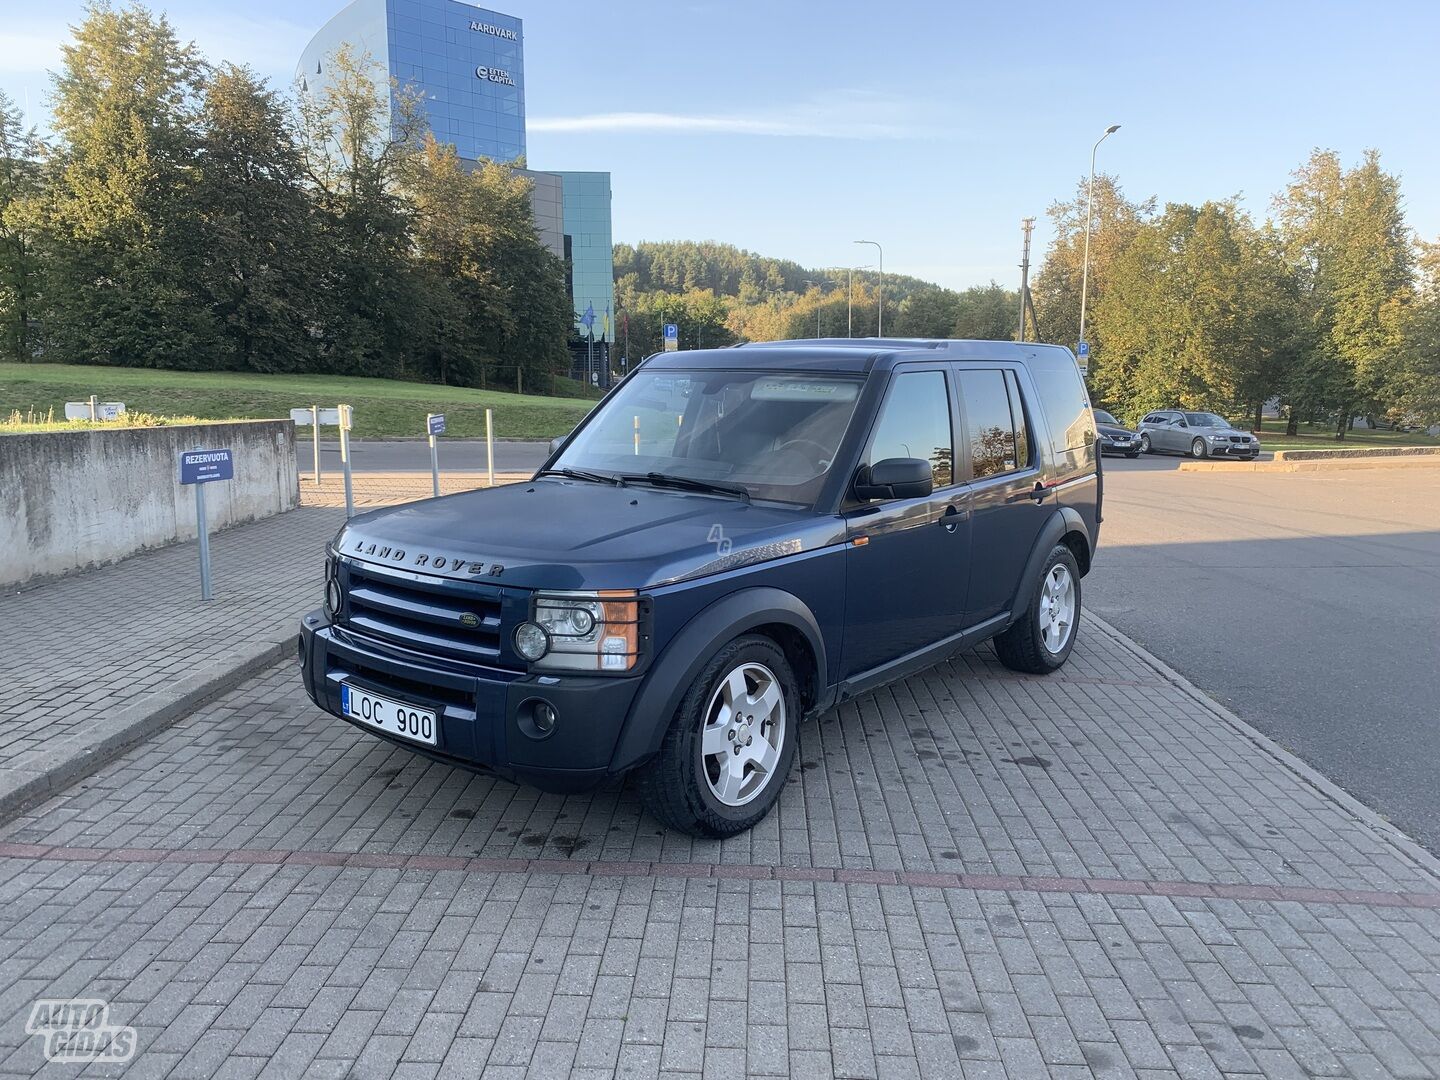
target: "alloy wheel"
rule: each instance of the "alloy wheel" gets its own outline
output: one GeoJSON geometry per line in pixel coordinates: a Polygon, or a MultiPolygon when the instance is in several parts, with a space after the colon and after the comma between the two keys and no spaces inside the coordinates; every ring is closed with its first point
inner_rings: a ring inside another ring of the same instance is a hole
{"type": "Polygon", "coordinates": [[[1039,605],[1039,620],[1042,639],[1047,650],[1053,654],[1059,654],[1067,643],[1074,627],[1076,603],[1075,582],[1067,566],[1057,562],[1048,572],[1042,587],[1039,605]]]}
{"type": "Polygon", "coordinates": [[[778,769],[788,732],[784,693],[774,673],[763,664],[748,661],[732,669],[718,685],[706,709],[701,744],[703,771],[711,793],[723,805],[737,807],[753,801],[770,783],[778,769]]]}

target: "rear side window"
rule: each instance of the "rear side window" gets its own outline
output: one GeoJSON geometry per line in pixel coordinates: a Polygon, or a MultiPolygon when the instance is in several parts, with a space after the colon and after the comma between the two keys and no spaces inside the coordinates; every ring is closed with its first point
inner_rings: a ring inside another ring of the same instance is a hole
{"type": "Polygon", "coordinates": [[[1017,434],[1017,424],[1006,373],[1000,370],[972,369],[965,368],[957,374],[963,405],[973,478],[978,479],[1016,470],[1026,463],[1029,451],[1021,451],[1027,443],[1022,412],[1017,434]]]}
{"type": "Polygon", "coordinates": [[[1055,348],[1039,348],[1029,362],[1031,376],[1038,390],[1047,424],[1052,448],[1057,456],[1071,449],[1089,447],[1095,439],[1094,426],[1087,393],[1075,362],[1066,350],[1055,348]]]}
{"type": "Polygon", "coordinates": [[[949,399],[944,373],[938,370],[900,373],[892,384],[877,422],[866,464],[871,464],[890,458],[917,458],[929,460],[934,474],[934,485],[938,488],[953,484],[953,449],[949,399]]]}

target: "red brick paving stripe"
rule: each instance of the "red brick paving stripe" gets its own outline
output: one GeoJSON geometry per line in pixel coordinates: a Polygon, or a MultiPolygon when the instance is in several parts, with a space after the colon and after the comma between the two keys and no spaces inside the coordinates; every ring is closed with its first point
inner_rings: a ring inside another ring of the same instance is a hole
{"type": "Polygon", "coordinates": [[[198,864],[334,866],[425,871],[458,870],[467,872],[573,874],[595,877],[618,876],[836,882],[847,884],[874,884],[965,889],[984,892],[1046,892],[1183,897],[1433,909],[1440,909],[1440,892],[1426,893],[1235,883],[951,873],[749,864],[543,859],[409,855],[388,853],[255,849],[186,849],[62,847],[0,842],[0,858],[61,862],[198,864]]]}

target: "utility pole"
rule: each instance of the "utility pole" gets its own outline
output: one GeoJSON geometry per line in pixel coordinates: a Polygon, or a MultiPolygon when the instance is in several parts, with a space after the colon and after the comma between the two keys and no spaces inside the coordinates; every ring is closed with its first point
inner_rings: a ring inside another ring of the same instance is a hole
{"type": "Polygon", "coordinates": [[[1020,307],[1019,330],[1017,341],[1022,342],[1026,341],[1026,312],[1029,293],[1028,280],[1030,257],[1031,237],[1034,226],[1035,218],[1031,217],[1022,220],[1023,239],[1023,250],[1021,267],[1022,273],[1022,279],[1020,293],[1020,307]]]}

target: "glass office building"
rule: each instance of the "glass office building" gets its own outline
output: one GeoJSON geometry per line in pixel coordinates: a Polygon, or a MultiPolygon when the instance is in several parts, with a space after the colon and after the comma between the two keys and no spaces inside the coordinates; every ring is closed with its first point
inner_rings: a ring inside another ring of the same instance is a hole
{"type": "MultiPolygon", "coordinates": [[[[302,54],[295,77],[301,92],[318,93],[327,82],[326,64],[343,43],[375,60],[375,76],[390,101],[389,81],[419,90],[428,124],[439,140],[454,144],[461,159],[511,162],[526,155],[523,20],[458,0],[354,0],[320,29],[302,54]]],[[[566,259],[570,270],[568,285],[576,317],[576,335],[571,347],[579,365],[590,363],[608,384],[608,344],[615,340],[610,179],[608,172],[559,172],[526,169],[534,184],[532,203],[542,243],[566,259]]]]}
{"type": "Polygon", "coordinates": [[[456,0],[354,0],[317,33],[302,55],[297,75],[303,87],[313,92],[325,84],[325,65],[342,44],[349,43],[355,52],[371,54],[377,72],[419,92],[429,126],[439,140],[454,144],[460,156],[473,161],[482,157],[507,163],[525,155],[523,28],[521,20],[456,0]]]}

